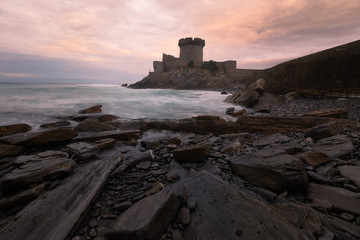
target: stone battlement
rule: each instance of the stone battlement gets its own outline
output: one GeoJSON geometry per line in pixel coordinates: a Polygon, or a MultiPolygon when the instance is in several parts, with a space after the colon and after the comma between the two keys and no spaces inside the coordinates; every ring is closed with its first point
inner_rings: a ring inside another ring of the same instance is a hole
{"type": "Polygon", "coordinates": [[[193,45],[203,47],[205,46],[205,40],[204,40],[200,38],[194,38],[194,39],[190,37],[186,38],[183,38],[179,40],[178,45],[180,47],[189,45],[193,45]]]}

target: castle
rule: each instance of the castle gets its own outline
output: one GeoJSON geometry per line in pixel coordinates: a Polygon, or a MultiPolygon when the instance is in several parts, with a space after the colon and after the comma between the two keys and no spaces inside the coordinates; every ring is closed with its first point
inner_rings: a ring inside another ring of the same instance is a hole
{"type": "MultiPolygon", "coordinates": [[[[180,54],[179,58],[167,54],[163,54],[162,61],[154,61],[153,63],[154,73],[158,73],[169,72],[176,69],[187,68],[196,68],[201,69],[207,62],[203,61],[203,49],[205,45],[205,40],[198,38],[193,38],[189,37],[187,38],[183,38],[179,40],[178,45],[180,48],[180,54]]],[[[215,62],[217,69],[221,71],[225,74],[229,76],[234,76],[236,73],[236,61],[230,60],[231,61],[219,62],[215,62]]]]}

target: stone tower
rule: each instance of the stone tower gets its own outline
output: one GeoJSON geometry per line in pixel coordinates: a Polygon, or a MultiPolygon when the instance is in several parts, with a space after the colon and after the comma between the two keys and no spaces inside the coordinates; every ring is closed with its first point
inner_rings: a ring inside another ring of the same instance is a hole
{"type": "Polygon", "coordinates": [[[198,61],[202,62],[203,60],[203,48],[205,45],[205,40],[204,40],[200,38],[194,38],[188,37],[190,38],[184,38],[180,39],[178,45],[180,48],[180,60],[193,61],[198,61]]]}

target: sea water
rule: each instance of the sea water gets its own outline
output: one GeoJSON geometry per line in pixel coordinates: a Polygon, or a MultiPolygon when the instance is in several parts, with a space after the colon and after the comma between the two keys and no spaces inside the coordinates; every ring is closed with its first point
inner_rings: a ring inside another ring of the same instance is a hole
{"type": "Polygon", "coordinates": [[[101,104],[103,113],[116,115],[123,118],[132,119],[152,118],[161,119],[178,119],[191,117],[201,115],[216,115],[225,118],[232,119],[225,114],[226,108],[234,106],[228,103],[223,102],[226,96],[214,91],[175,90],[167,89],[131,89],[116,85],[94,84],[66,84],[10,83],[0,83],[0,125],[5,125],[19,123],[26,123],[34,126],[59,120],[59,117],[74,115],[80,110],[94,105],[101,104]]]}

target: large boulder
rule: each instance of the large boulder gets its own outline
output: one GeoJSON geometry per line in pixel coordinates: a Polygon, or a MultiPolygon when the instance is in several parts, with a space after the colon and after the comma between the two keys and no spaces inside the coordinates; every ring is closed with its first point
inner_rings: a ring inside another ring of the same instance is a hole
{"type": "Polygon", "coordinates": [[[241,90],[236,92],[232,95],[226,98],[225,101],[230,103],[242,105],[249,108],[250,107],[254,106],[259,100],[260,96],[263,92],[265,85],[265,80],[261,78],[252,84],[245,88],[245,90],[241,90]]]}
{"type": "Polygon", "coordinates": [[[318,140],[336,135],[342,132],[345,128],[340,122],[334,121],[330,121],[332,122],[327,122],[311,128],[307,131],[305,133],[305,137],[310,137],[317,141],[318,140]]]}
{"type": "Polygon", "coordinates": [[[40,132],[25,134],[18,134],[11,136],[4,137],[0,138],[0,142],[6,144],[14,145],[31,146],[38,146],[55,143],[63,142],[68,141],[76,137],[78,134],[77,132],[70,128],[56,128],[58,129],[53,129],[40,132]]]}
{"type": "Polygon", "coordinates": [[[174,157],[175,160],[179,162],[201,162],[205,159],[206,159],[211,150],[211,147],[204,145],[192,145],[194,146],[189,146],[181,148],[175,149],[173,153],[174,157]]]}
{"type": "Polygon", "coordinates": [[[18,133],[22,133],[27,132],[31,130],[31,126],[30,126],[26,124],[12,124],[14,125],[10,125],[0,126],[0,137],[6,136],[18,133]]]}
{"type": "Polygon", "coordinates": [[[114,220],[109,229],[109,231],[106,235],[107,239],[113,240],[118,239],[130,240],[133,239],[144,239],[153,240],[160,239],[161,235],[165,232],[168,226],[175,217],[179,206],[179,202],[175,193],[164,189],[158,193],[141,200],[132,206],[116,219],[114,220]]]}
{"type": "Polygon", "coordinates": [[[195,173],[191,176],[183,178],[184,185],[190,199],[195,199],[196,203],[196,208],[191,214],[191,221],[189,226],[185,229],[183,239],[205,239],[209,240],[222,239],[245,239],[249,240],[262,239],[269,239],[285,240],[292,239],[296,240],[303,239],[308,239],[303,232],[284,218],[275,213],[272,207],[255,200],[245,193],[238,190],[231,186],[226,182],[212,174],[204,171],[199,173],[195,173]]]}
{"type": "Polygon", "coordinates": [[[235,156],[230,158],[229,161],[233,170],[238,174],[244,177],[247,181],[252,182],[276,191],[291,190],[297,190],[306,188],[307,184],[307,176],[302,163],[301,160],[294,156],[284,154],[268,157],[270,158],[263,158],[249,155],[235,156]]]}
{"type": "Polygon", "coordinates": [[[331,137],[322,139],[317,142],[313,147],[314,150],[325,153],[325,154],[331,158],[340,158],[348,155],[353,152],[355,148],[354,147],[352,142],[350,138],[345,135],[338,135],[331,137]]]}

